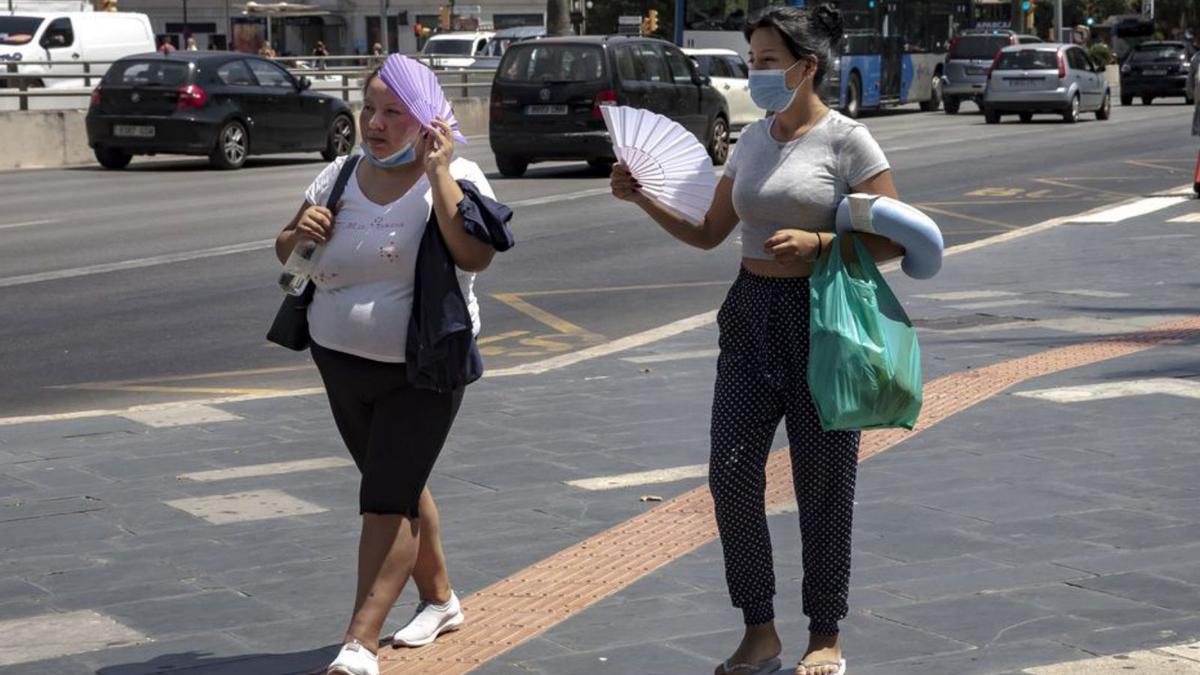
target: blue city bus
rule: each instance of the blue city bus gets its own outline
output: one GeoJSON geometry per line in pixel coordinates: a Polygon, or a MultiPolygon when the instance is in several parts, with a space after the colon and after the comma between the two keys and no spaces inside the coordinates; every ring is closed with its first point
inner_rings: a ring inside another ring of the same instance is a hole
{"type": "MultiPolygon", "coordinates": [[[[958,29],[969,25],[972,0],[832,0],[842,13],[846,28],[840,55],[827,79],[822,96],[849,117],[857,117],[861,111],[915,103],[928,112],[941,106],[940,80],[950,40],[958,29]]],[[[686,17],[676,28],[676,42],[687,48],[727,48],[744,55],[748,48],[740,31],[746,19],[760,9],[770,5],[805,5],[804,0],[677,0],[677,14],[686,17]]]]}

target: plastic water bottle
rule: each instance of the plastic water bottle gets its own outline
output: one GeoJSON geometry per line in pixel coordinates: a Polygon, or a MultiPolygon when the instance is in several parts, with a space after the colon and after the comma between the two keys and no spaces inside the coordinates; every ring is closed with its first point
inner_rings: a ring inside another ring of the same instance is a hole
{"type": "Polygon", "coordinates": [[[316,260],[323,249],[323,245],[307,239],[297,243],[290,254],[278,279],[278,284],[283,291],[291,295],[302,295],[311,279],[316,260]]]}

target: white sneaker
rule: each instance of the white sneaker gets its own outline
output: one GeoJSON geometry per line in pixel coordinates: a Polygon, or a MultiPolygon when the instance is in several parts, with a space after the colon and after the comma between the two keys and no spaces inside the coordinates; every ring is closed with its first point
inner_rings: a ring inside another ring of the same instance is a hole
{"type": "Polygon", "coordinates": [[[450,600],[442,606],[426,602],[420,603],[413,617],[408,624],[393,635],[393,646],[418,647],[430,644],[441,634],[459,629],[466,620],[457,595],[452,590],[450,600]]]}
{"type": "Polygon", "coordinates": [[[344,644],[336,659],[327,667],[326,675],[379,675],[378,660],[376,655],[371,653],[367,648],[357,641],[352,641],[344,644]]]}

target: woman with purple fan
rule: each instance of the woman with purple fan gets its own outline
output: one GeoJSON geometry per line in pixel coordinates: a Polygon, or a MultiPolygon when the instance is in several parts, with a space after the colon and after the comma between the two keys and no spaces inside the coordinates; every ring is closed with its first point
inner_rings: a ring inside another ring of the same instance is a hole
{"type": "Polygon", "coordinates": [[[495,252],[513,245],[507,224],[512,212],[497,202],[485,176],[475,163],[454,156],[456,140],[466,142],[433,73],[426,66],[394,54],[366,80],[360,124],[363,133],[362,156],[342,157],[325,168],[307,190],[300,211],[277,238],[276,253],[282,262],[302,239],[322,246],[314,257],[312,298],[307,310],[309,346],[326,388],[335,423],[361,474],[357,594],[343,646],[327,673],[345,675],[377,675],[380,637],[386,619],[411,574],[422,600],[413,619],[393,636],[393,645],[419,647],[462,625],[465,617],[450,583],[439,534],[438,511],[426,483],[460,407],[465,386],[483,373],[474,339],[480,328],[478,303],[473,291],[475,274],[488,268],[495,252]]]}
{"type": "MultiPolygon", "coordinates": [[[[741,222],[742,268],[717,316],[720,346],[711,424],[710,488],[725,559],[725,572],[733,605],[743,610],[745,636],[730,658],[716,668],[717,675],[759,675],[779,669],[782,644],[774,624],[775,583],[771,543],[764,510],[765,468],[778,423],[785,419],[803,548],[803,611],[809,618],[808,643],[796,675],[844,675],[846,667],[839,638],[839,622],[846,617],[851,557],[851,525],[859,443],[858,431],[823,431],[807,381],[809,318],[809,279],[815,264],[833,246],[836,208],[848,192],[898,197],[888,161],[866,127],[826,107],[817,94],[844,32],[840,13],[830,6],[770,7],[755,15],[743,29],[750,46],[749,88],[755,104],[775,113],[745,129],[718,183],[705,218],[697,225],[653,199],[626,166],[616,165],[611,182],[614,196],[638,205],[668,233],[687,244],[707,250],[719,246],[741,222]]],[[[902,255],[904,249],[881,236],[860,235],[879,262],[902,255]]],[[[848,246],[843,255],[856,259],[848,246]]]]}

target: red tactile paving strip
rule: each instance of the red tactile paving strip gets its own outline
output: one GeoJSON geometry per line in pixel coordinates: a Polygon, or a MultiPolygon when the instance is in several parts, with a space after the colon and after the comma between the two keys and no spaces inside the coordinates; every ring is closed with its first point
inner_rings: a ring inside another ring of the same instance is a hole
{"type": "MultiPolygon", "coordinates": [[[[465,673],[536,636],[665,565],[714,540],[717,534],[708,487],[703,485],[666,502],[657,507],[553,555],[462,600],[469,621],[462,631],[440,638],[434,645],[414,650],[384,650],[380,653],[382,674],[452,675],[465,673]]],[[[1146,331],[1059,348],[948,376],[927,383],[920,427],[914,432],[891,430],[864,433],[859,461],[876,455],[919,432],[994,396],[1023,381],[1181,341],[1200,338],[1200,316],[1156,325],[1146,331]]],[[[769,458],[766,502],[768,509],[790,503],[793,498],[787,451],[777,449],[769,458]]]]}

